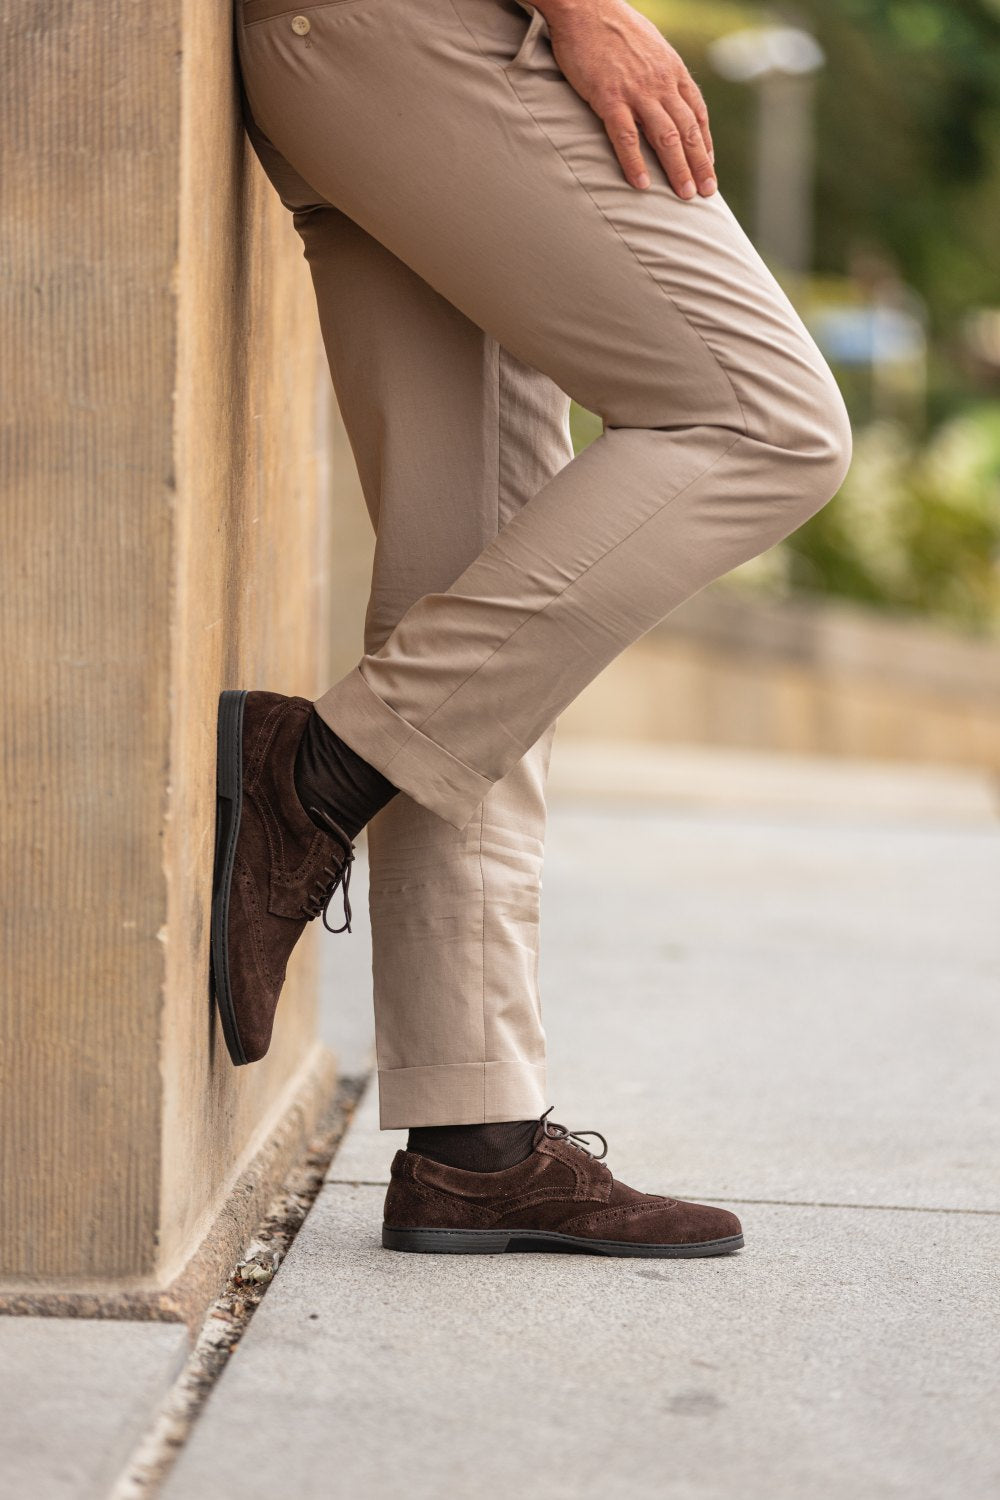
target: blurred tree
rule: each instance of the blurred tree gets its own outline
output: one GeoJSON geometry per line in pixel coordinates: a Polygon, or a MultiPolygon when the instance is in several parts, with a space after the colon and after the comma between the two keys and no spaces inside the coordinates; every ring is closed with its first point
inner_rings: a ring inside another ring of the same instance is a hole
{"type": "MultiPolygon", "coordinates": [[[[633,0],[677,47],[705,95],[710,110],[721,189],[742,224],[753,225],[752,182],[755,101],[749,89],[718,77],[708,64],[708,43],[729,32],[753,25],[792,24],[814,32],[827,58],[817,83],[814,289],[837,300],[836,279],[850,278],[851,297],[865,301],[877,280],[924,304],[931,357],[927,423],[868,421],[868,402],[852,401],[851,370],[839,373],[855,419],[855,465],[838,499],[777,549],[739,570],[733,581],[783,593],[794,588],[838,594],[892,609],[928,612],[975,630],[1000,631],[1000,402],[982,399],[997,371],[974,361],[961,343],[971,309],[1000,304],[1000,0],[655,0],[633,0]]],[[[576,410],[573,435],[581,447],[600,430],[600,422],[576,410]]]]}
{"type": "MultiPolygon", "coordinates": [[[[919,303],[929,342],[930,388],[925,420],[901,410],[894,421],[871,409],[855,370],[835,367],[855,422],[855,463],[840,496],[779,547],[735,572],[733,583],[783,594],[791,589],[837,594],[895,610],[926,612],[976,631],[1000,634],[1000,402],[982,398],[998,367],[974,361],[959,340],[968,334],[970,309],[1000,305],[1000,0],[633,0],[680,52],[707,99],[715,142],[720,186],[741,223],[753,226],[754,97],[749,88],[720,78],[708,64],[709,42],[746,26],[791,24],[814,32],[826,56],[826,66],[817,76],[815,274],[788,290],[804,304],[919,303]]],[[[573,406],[573,436],[577,452],[601,433],[601,419],[573,406]]]]}
{"type": "Polygon", "coordinates": [[[805,0],[767,5],[688,0],[639,0],[638,4],[680,51],[706,96],[717,141],[720,185],[741,220],[750,223],[749,180],[752,101],[741,87],[714,77],[706,60],[708,41],[747,24],[782,23],[801,25],[815,33],[827,55],[827,66],[818,79],[816,269],[843,272],[856,241],[876,242],[893,257],[904,279],[919,290],[929,307],[932,334],[945,335],[970,304],[1000,302],[1000,33],[1000,0],[805,0]]]}
{"type": "Polygon", "coordinates": [[[799,13],[812,25],[827,51],[828,67],[820,86],[818,212],[821,265],[831,269],[843,267],[852,237],[864,234],[892,252],[905,279],[922,293],[929,309],[932,334],[944,332],[971,303],[1000,301],[1000,258],[997,253],[1000,212],[1000,12],[982,0],[799,0],[799,13]]]}

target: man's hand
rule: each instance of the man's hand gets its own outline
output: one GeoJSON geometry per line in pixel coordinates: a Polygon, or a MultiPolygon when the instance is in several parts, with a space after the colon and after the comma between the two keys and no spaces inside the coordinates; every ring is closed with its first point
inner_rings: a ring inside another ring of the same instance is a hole
{"type": "Polygon", "coordinates": [[[681,58],[657,28],[624,0],[542,0],[536,7],[545,14],[555,59],[568,82],[602,120],[627,180],[638,189],[651,185],[640,143],[640,129],[661,163],[672,187],[682,199],[710,195],[717,189],[713,165],[714,153],[704,99],[681,58]]]}

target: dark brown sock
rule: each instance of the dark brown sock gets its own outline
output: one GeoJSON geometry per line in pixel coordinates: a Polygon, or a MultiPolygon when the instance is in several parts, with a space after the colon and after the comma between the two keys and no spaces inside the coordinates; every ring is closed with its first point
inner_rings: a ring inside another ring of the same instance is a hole
{"type": "Polygon", "coordinates": [[[397,793],[398,789],[340,738],[312,707],[296,756],[294,779],[297,794],[303,807],[318,827],[327,832],[326,825],[309,810],[315,806],[325,811],[353,840],[368,821],[397,793]]]}
{"type": "Polygon", "coordinates": [[[499,1171],[524,1161],[531,1153],[539,1121],[533,1120],[474,1125],[411,1128],[408,1134],[407,1149],[446,1165],[474,1172],[488,1172],[499,1171]]]}

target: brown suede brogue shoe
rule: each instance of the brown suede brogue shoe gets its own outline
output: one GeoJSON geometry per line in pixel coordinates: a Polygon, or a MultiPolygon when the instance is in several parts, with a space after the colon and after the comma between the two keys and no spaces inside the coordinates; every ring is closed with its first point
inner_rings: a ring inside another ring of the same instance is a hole
{"type": "Polygon", "coordinates": [[[307,922],[322,913],[325,927],[334,932],[350,930],[350,905],[347,893],[355,846],[344,830],[324,811],[319,814],[330,827],[329,835],[315,824],[297,796],[294,780],[295,755],[312,705],[307,699],[260,691],[228,691],[221,693],[218,715],[217,814],[212,906],[211,957],[213,987],[226,1043],[234,1065],[260,1060],[269,1048],[275,1012],[289,957],[307,922]],[[327,909],[338,884],[343,886],[345,925],[334,929],[327,921],[327,909]]]}
{"type": "Polygon", "coordinates": [[[740,1220],[728,1210],[636,1191],[615,1180],[602,1161],[608,1145],[596,1131],[571,1132],[547,1119],[550,1110],[540,1118],[531,1155],[517,1166],[485,1174],[449,1167],[410,1151],[398,1151],[392,1163],[381,1240],[386,1249],[443,1253],[494,1253],[532,1244],[609,1255],[645,1257],[693,1257],[723,1254],[740,1249],[744,1243],[740,1220]],[[605,1146],[598,1156],[583,1143],[582,1136],[597,1136],[605,1146]]]}

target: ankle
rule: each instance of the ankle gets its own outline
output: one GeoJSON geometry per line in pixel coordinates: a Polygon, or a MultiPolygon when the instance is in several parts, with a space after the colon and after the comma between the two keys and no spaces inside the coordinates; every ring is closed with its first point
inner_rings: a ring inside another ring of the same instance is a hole
{"type": "Polygon", "coordinates": [[[531,1120],[485,1124],[410,1128],[406,1149],[442,1164],[474,1172],[495,1172],[517,1165],[531,1155],[539,1121],[531,1120]]]}
{"type": "Polygon", "coordinates": [[[310,809],[319,808],[341,826],[352,840],[368,822],[399,790],[342,739],[312,707],[297,749],[294,770],[294,783],[299,800],[310,819],[326,832],[325,823],[310,809]]]}

